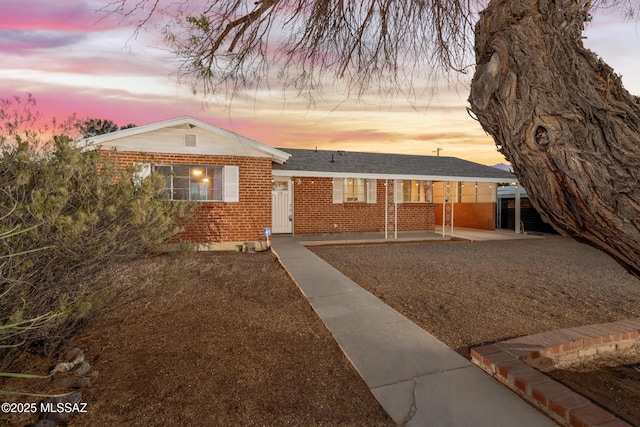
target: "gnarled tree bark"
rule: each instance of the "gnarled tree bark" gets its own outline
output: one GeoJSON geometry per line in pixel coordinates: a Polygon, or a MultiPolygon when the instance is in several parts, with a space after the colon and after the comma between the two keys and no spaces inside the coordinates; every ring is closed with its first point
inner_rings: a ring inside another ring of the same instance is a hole
{"type": "Polygon", "coordinates": [[[583,24],[591,2],[566,0],[492,0],[482,14],[475,31],[475,46],[477,65],[470,96],[471,109],[487,132],[492,135],[499,149],[511,163],[519,180],[526,188],[530,198],[545,220],[561,233],[605,251],[636,277],[640,277],[640,99],[628,93],[613,70],[593,53],[584,48],[582,41],[583,24]]]}

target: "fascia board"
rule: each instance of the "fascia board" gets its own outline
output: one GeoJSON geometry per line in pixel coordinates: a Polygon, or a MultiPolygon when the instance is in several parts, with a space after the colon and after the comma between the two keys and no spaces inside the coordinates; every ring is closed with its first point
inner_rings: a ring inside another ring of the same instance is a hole
{"type": "Polygon", "coordinates": [[[378,174],[334,172],[301,171],[287,170],[281,170],[273,169],[272,175],[278,177],[306,177],[329,178],[352,178],[375,179],[425,180],[430,181],[451,181],[478,182],[495,183],[508,182],[517,183],[518,181],[515,175],[512,179],[494,178],[466,177],[452,176],[420,175],[378,174]]]}

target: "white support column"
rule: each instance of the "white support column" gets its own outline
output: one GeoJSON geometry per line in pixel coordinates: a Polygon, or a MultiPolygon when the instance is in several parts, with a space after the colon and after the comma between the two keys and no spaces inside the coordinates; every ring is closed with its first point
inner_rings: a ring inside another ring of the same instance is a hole
{"type": "Polygon", "coordinates": [[[458,182],[447,181],[443,181],[443,208],[442,231],[442,236],[446,238],[447,230],[448,226],[450,230],[449,235],[453,238],[453,227],[454,203],[457,196],[457,192],[454,187],[458,185],[458,182]]]}
{"type": "MultiPolygon", "coordinates": [[[[453,239],[454,235],[454,202],[457,196],[452,196],[451,199],[451,213],[450,211],[451,216],[450,220],[451,224],[451,228],[450,235],[453,239]]],[[[459,189],[459,185],[456,184],[456,189],[459,189]]]]}
{"type": "Polygon", "coordinates": [[[385,186],[385,239],[388,239],[388,188],[388,179],[385,179],[384,188],[385,186]]]}
{"type": "Polygon", "coordinates": [[[397,238],[397,206],[398,204],[397,197],[403,193],[398,190],[400,180],[390,179],[385,179],[385,239],[389,238],[391,232],[393,232],[393,238],[397,238]]]}
{"type": "Polygon", "coordinates": [[[393,196],[393,202],[394,202],[393,206],[394,222],[394,239],[398,239],[398,198],[401,197],[402,191],[402,187],[400,181],[396,180],[394,181],[393,196]]]}
{"type": "Polygon", "coordinates": [[[520,188],[519,183],[516,183],[515,188],[515,232],[516,234],[520,234],[522,232],[521,227],[521,207],[520,188]]]}
{"type": "Polygon", "coordinates": [[[447,194],[446,181],[442,181],[443,186],[443,190],[442,194],[443,194],[442,198],[443,202],[442,207],[443,205],[442,212],[442,237],[444,238],[446,235],[446,214],[447,194]]]}

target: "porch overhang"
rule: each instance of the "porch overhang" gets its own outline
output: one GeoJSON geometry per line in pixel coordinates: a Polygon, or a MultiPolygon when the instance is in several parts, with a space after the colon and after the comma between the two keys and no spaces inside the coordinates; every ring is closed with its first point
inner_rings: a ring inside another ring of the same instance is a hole
{"type": "MultiPolygon", "coordinates": [[[[390,180],[415,180],[438,181],[463,182],[472,182],[495,183],[505,182],[503,179],[468,176],[452,176],[430,175],[406,174],[392,174],[370,173],[346,172],[307,171],[295,170],[285,170],[273,169],[271,174],[275,177],[286,177],[290,178],[295,177],[335,178],[354,178],[390,180]]],[[[519,183],[515,178],[509,182],[515,183],[519,183]]]]}

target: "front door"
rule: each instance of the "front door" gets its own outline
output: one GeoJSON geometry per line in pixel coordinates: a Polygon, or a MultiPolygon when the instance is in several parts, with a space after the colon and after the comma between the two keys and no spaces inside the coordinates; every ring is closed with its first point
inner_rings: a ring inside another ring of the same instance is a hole
{"type": "Polygon", "coordinates": [[[292,233],[292,214],[291,193],[290,188],[291,182],[288,180],[279,180],[275,179],[272,184],[272,233],[292,233]]]}

